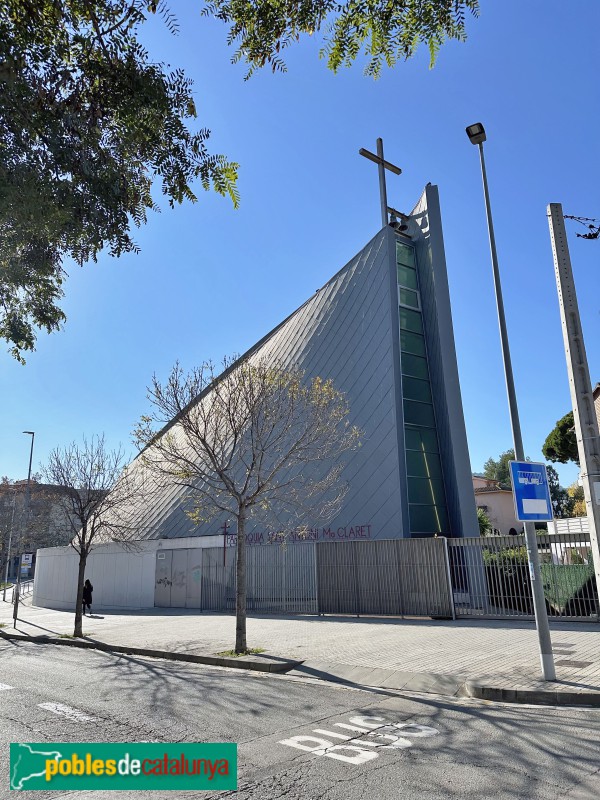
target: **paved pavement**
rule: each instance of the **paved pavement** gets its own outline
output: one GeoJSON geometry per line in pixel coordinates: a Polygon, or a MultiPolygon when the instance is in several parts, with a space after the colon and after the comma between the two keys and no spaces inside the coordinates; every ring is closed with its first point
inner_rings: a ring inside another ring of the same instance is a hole
{"type": "MultiPolygon", "coordinates": [[[[444,621],[413,619],[251,615],[248,620],[248,645],[265,649],[264,657],[303,661],[296,674],[369,686],[438,693],[447,695],[468,694],[488,699],[529,702],[600,704],[600,624],[553,622],[552,635],[558,681],[550,683],[541,680],[535,628],[532,622],[476,620],[444,621]]],[[[163,609],[130,613],[97,613],[84,619],[84,633],[93,641],[189,654],[210,655],[233,648],[235,633],[234,616],[177,609],[163,609]]],[[[26,636],[72,634],[73,613],[31,607],[26,601],[21,611],[16,630],[26,636]]],[[[0,601],[0,622],[6,622],[5,631],[12,632],[12,607],[0,601]]]]}

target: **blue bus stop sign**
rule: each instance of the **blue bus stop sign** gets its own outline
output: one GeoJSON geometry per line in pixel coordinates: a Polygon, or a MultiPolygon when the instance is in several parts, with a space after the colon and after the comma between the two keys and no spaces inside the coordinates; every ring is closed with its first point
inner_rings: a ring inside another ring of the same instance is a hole
{"type": "Polygon", "coordinates": [[[545,464],[528,462],[509,461],[517,520],[528,522],[549,521],[553,519],[553,513],[550,492],[545,464]]]}

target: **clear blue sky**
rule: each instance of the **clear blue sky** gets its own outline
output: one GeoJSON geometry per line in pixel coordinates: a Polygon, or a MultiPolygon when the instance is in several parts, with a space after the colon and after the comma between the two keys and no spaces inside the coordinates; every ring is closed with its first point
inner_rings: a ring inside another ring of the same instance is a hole
{"type": "MultiPolygon", "coordinates": [[[[171,4],[182,26],[175,39],[156,20],[143,34],[155,58],[183,68],[194,80],[200,125],[211,128],[210,148],[240,162],[241,209],[234,211],[229,200],[199,191],[199,203],[151,215],[147,226],[136,234],[142,253],[70,269],[63,306],[69,320],[61,333],[40,336],[37,349],[22,367],[0,351],[0,378],[4,411],[0,431],[0,474],[22,479],[27,473],[29,438],[20,431],[36,430],[35,470],[54,446],[104,431],[111,447],[121,443],[133,453],[129,432],[148,405],[144,394],[153,372],[164,378],[177,358],[185,367],[245,350],[311,295],[376,233],[380,224],[376,167],[358,156],[359,147],[374,149],[376,137],[383,136],[386,156],[404,169],[402,176],[388,178],[389,204],[409,211],[428,181],[439,185],[463,400],[473,471],[511,445],[477,152],[464,135],[465,125],[482,120],[488,133],[486,153],[507,314],[526,451],[533,460],[541,459],[541,445],[557,419],[571,408],[546,213],[548,202],[562,202],[565,213],[600,217],[599,103],[598,98],[600,3],[582,0],[566,5],[558,0],[483,0],[481,18],[470,21],[468,44],[450,43],[441,50],[436,67],[430,71],[426,52],[373,80],[363,76],[361,63],[334,76],[318,58],[319,42],[309,39],[287,52],[288,74],[259,73],[244,83],[244,67],[231,64],[223,25],[200,17],[193,2],[171,4]]],[[[592,381],[600,380],[600,242],[578,240],[571,222],[570,241],[592,381]]],[[[575,480],[578,470],[573,465],[558,468],[563,485],[575,480]]]]}

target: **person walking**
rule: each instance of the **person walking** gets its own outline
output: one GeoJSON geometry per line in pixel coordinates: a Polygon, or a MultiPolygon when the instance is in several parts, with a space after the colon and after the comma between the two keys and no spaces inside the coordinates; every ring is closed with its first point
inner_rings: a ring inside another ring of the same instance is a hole
{"type": "Polygon", "coordinates": [[[86,605],[91,615],[92,597],[93,587],[89,579],[86,579],[84,584],[83,591],[82,601],[83,609],[84,616],[86,612],[86,605]]]}

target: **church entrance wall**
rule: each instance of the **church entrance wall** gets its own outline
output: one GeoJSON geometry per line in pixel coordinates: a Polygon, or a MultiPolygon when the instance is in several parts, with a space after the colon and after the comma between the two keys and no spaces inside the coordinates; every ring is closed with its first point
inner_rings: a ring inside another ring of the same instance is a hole
{"type": "Polygon", "coordinates": [[[156,553],[156,561],[154,603],[154,607],[201,608],[202,549],[193,549],[180,549],[168,550],[162,549],[156,553]]]}

